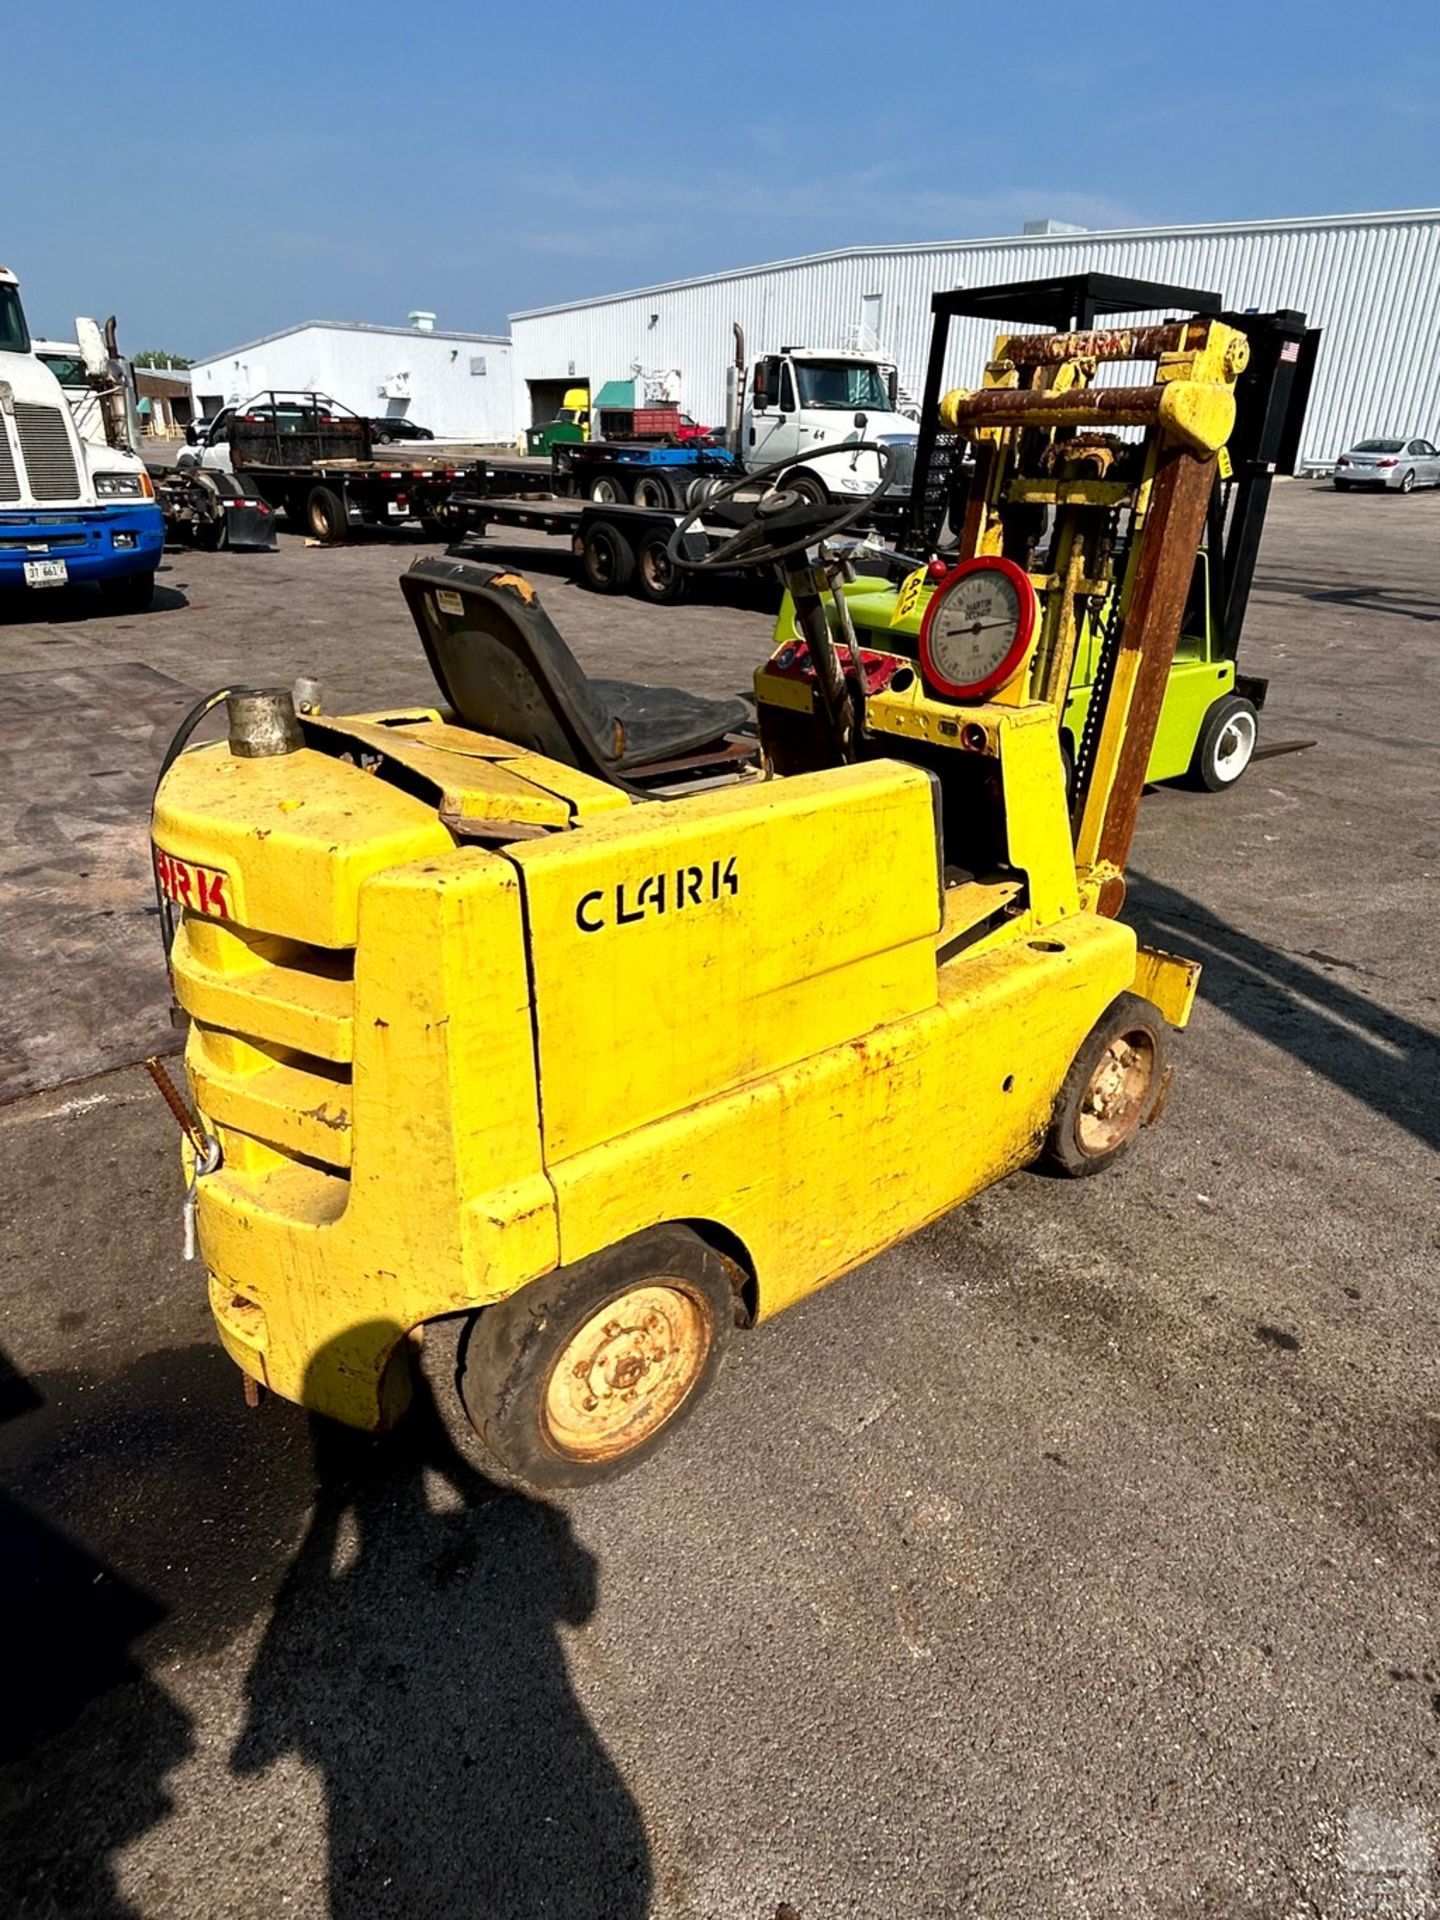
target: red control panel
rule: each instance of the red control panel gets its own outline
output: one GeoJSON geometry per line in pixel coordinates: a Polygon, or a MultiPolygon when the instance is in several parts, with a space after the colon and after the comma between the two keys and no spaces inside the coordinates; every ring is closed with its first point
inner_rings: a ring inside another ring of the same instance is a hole
{"type": "MultiPolygon", "coordinates": [[[[913,662],[900,656],[868,649],[861,646],[860,655],[867,697],[895,684],[897,675],[907,675],[913,680],[915,670],[913,662]]],[[[784,644],[766,663],[765,673],[778,677],[813,684],[817,677],[808,642],[802,638],[784,644]]],[[[850,664],[849,649],[842,643],[836,644],[842,670],[848,670],[850,664]]],[[[901,692],[908,681],[902,678],[896,690],[901,692]]]]}

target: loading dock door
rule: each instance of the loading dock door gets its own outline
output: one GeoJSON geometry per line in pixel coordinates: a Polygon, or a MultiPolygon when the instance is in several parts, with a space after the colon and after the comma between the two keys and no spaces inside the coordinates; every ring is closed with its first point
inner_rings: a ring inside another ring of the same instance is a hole
{"type": "Polygon", "coordinates": [[[581,374],[557,380],[528,380],[532,426],[543,426],[559,417],[565,393],[572,388],[589,385],[587,379],[581,374]]]}

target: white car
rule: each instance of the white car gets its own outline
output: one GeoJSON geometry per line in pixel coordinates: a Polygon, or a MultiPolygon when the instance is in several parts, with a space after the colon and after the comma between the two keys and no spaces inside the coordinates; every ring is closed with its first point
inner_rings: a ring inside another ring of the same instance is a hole
{"type": "Polygon", "coordinates": [[[1378,438],[1362,440],[1337,458],[1332,474],[1333,485],[1339,491],[1358,486],[1371,486],[1408,493],[1421,486],[1440,486],[1440,451],[1427,439],[1378,438]]]}

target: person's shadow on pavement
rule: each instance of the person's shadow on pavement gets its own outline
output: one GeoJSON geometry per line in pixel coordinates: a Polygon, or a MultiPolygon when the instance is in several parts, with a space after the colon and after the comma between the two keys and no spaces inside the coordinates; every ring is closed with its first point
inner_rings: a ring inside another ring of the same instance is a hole
{"type": "Polygon", "coordinates": [[[247,1683],[248,1716],[231,1758],[234,1772],[250,1775],[291,1751],[323,1774],[327,1809],[331,1920],[378,1920],[389,1915],[500,1920],[638,1920],[650,1910],[651,1871],[640,1811],[574,1695],[556,1626],[586,1622],[596,1603],[595,1565],[558,1509],[496,1486],[461,1457],[423,1396],[395,1434],[376,1441],[319,1418],[313,1424],[318,1497],[306,1536],[283,1583],[247,1683]]]}

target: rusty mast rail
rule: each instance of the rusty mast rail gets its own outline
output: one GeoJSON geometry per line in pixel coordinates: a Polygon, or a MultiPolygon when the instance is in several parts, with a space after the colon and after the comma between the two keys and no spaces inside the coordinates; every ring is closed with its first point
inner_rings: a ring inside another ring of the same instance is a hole
{"type": "Polygon", "coordinates": [[[1135,328],[1101,329],[1063,333],[1014,334],[1004,337],[1000,359],[1018,367],[1053,365],[1078,358],[1102,362],[1132,360],[1155,360],[1167,354],[1192,350],[1204,342],[1204,323],[1192,319],[1135,328]]]}

